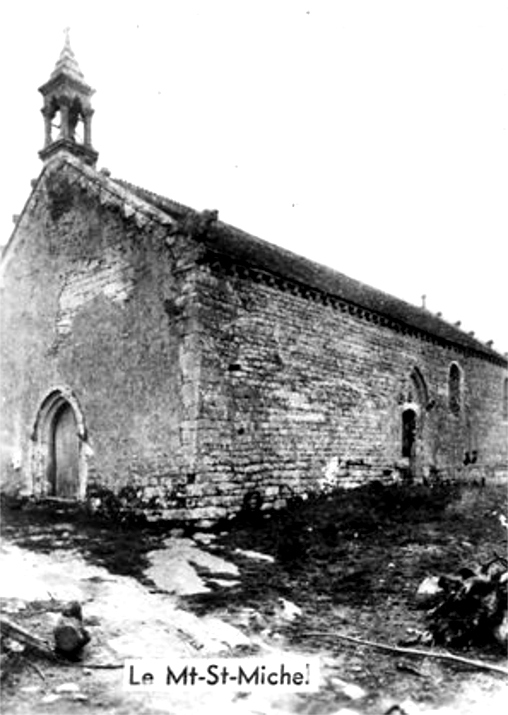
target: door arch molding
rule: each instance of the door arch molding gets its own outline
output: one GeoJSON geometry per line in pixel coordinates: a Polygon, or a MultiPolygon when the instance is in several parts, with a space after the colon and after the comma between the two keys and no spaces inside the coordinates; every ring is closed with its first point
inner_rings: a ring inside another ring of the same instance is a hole
{"type": "Polygon", "coordinates": [[[419,478],[424,474],[427,457],[428,423],[429,417],[427,413],[432,409],[432,403],[429,396],[429,391],[425,377],[417,365],[412,365],[406,374],[399,400],[399,420],[401,455],[403,459],[407,460],[407,467],[411,478],[419,478]]]}
{"type": "Polygon", "coordinates": [[[410,374],[410,382],[414,388],[415,394],[414,401],[422,408],[426,408],[429,403],[429,397],[427,385],[424,377],[420,369],[416,366],[414,366],[410,374]]]}
{"type": "Polygon", "coordinates": [[[31,437],[32,445],[32,454],[31,458],[33,490],[35,496],[48,496],[53,494],[52,455],[55,425],[64,408],[69,407],[72,411],[76,428],[78,472],[78,481],[76,493],[76,498],[81,500],[85,497],[88,471],[87,458],[90,451],[87,441],[87,431],[83,413],[78,400],[72,391],[66,387],[56,387],[49,391],[41,402],[35,419],[33,432],[31,437]]]}

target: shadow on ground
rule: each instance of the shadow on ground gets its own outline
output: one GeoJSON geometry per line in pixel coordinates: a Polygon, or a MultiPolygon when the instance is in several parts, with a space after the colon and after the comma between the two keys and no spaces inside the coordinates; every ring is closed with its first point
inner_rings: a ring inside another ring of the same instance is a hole
{"type": "MultiPolygon", "coordinates": [[[[427,576],[455,572],[458,568],[488,561],[494,553],[506,552],[506,531],[498,517],[507,514],[505,488],[448,485],[403,487],[374,484],[352,491],[337,490],[332,494],[292,500],[286,509],[268,518],[262,511],[246,512],[207,535],[194,534],[194,542],[203,551],[238,566],[239,577],[227,584],[228,574],[212,573],[204,561],[192,565],[207,587],[206,592],[180,597],[181,604],[200,616],[216,616],[250,634],[259,635],[272,646],[319,654],[332,663],[338,677],[359,687],[365,695],[355,712],[382,713],[384,705],[409,699],[423,709],[454,702],[451,712],[469,712],[465,703],[456,699],[473,685],[481,696],[499,688],[502,676],[468,670],[443,662],[394,656],[341,641],[338,633],[395,645],[406,640],[410,634],[425,631],[425,614],[417,609],[414,596],[421,580],[427,576]],[[303,609],[300,617],[290,622],[276,618],[281,597],[303,609]]],[[[170,525],[133,528],[88,520],[79,509],[70,506],[2,504],[3,538],[34,553],[78,552],[89,564],[104,567],[112,574],[132,577],[155,593],[165,592],[147,575],[154,550],[164,554],[175,535],[192,537],[192,532],[172,531],[170,525]]],[[[331,678],[313,701],[313,710],[302,704],[301,713],[334,713],[341,702],[331,678]]],[[[481,648],[469,647],[462,655],[504,664],[505,655],[493,644],[481,648]]]]}

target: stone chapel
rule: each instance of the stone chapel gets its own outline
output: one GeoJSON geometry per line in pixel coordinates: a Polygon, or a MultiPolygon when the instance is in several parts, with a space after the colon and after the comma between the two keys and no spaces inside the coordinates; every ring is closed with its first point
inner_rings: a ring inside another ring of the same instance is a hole
{"type": "Polygon", "coordinates": [[[48,81],[41,88],[45,134],[41,172],[1,256],[1,465],[3,484],[16,484],[37,499],[82,500],[96,488],[131,494],[138,507],[170,519],[212,522],[236,514],[249,494],[256,492],[264,507],[281,506],[290,494],[302,495],[332,485],[351,487],[370,480],[503,479],[508,473],[508,361],[492,347],[435,315],[223,223],[215,211],[199,212],[96,169],[98,154],[92,143],[92,88],[86,83],[68,40],[48,81]]]}

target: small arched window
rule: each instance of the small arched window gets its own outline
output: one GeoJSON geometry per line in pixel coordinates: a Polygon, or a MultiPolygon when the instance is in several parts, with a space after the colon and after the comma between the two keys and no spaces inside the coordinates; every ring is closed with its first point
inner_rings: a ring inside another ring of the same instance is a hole
{"type": "Polygon", "coordinates": [[[505,378],[503,384],[503,417],[506,421],[508,418],[508,378],[505,378]]]}
{"type": "Polygon", "coordinates": [[[449,370],[448,385],[449,408],[453,415],[459,415],[461,408],[461,372],[459,367],[456,363],[452,363],[449,370]]]}

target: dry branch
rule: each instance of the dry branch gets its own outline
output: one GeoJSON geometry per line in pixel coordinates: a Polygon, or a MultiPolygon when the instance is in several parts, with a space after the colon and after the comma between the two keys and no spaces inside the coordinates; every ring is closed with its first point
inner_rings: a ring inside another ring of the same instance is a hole
{"type": "Polygon", "coordinates": [[[494,671],[504,675],[508,677],[508,669],[489,663],[483,661],[473,660],[447,653],[417,649],[398,647],[391,646],[377,642],[358,638],[339,633],[310,631],[303,634],[307,636],[320,636],[339,639],[349,641],[356,644],[372,647],[396,654],[417,657],[425,657],[444,660],[458,663],[479,669],[494,671]]]}
{"type": "MultiPolygon", "coordinates": [[[[76,667],[92,669],[121,669],[125,665],[114,663],[82,663],[67,661],[59,658],[48,642],[34,635],[22,627],[14,623],[10,620],[4,617],[0,617],[0,632],[2,636],[15,640],[61,665],[69,667],[76,667]]],[[[43,679],[44,676],[36,667],[33,663],[29,664],[36,670],[43,679]]]]}
{"type": "Polygon", "coordinates": [[[51,659],[55,659],[55,654],[52,648],[48,642],[34,635],[25,629],[4,617],[0,617],[0,631],[1,635],[16,641],[51,659]]]}

